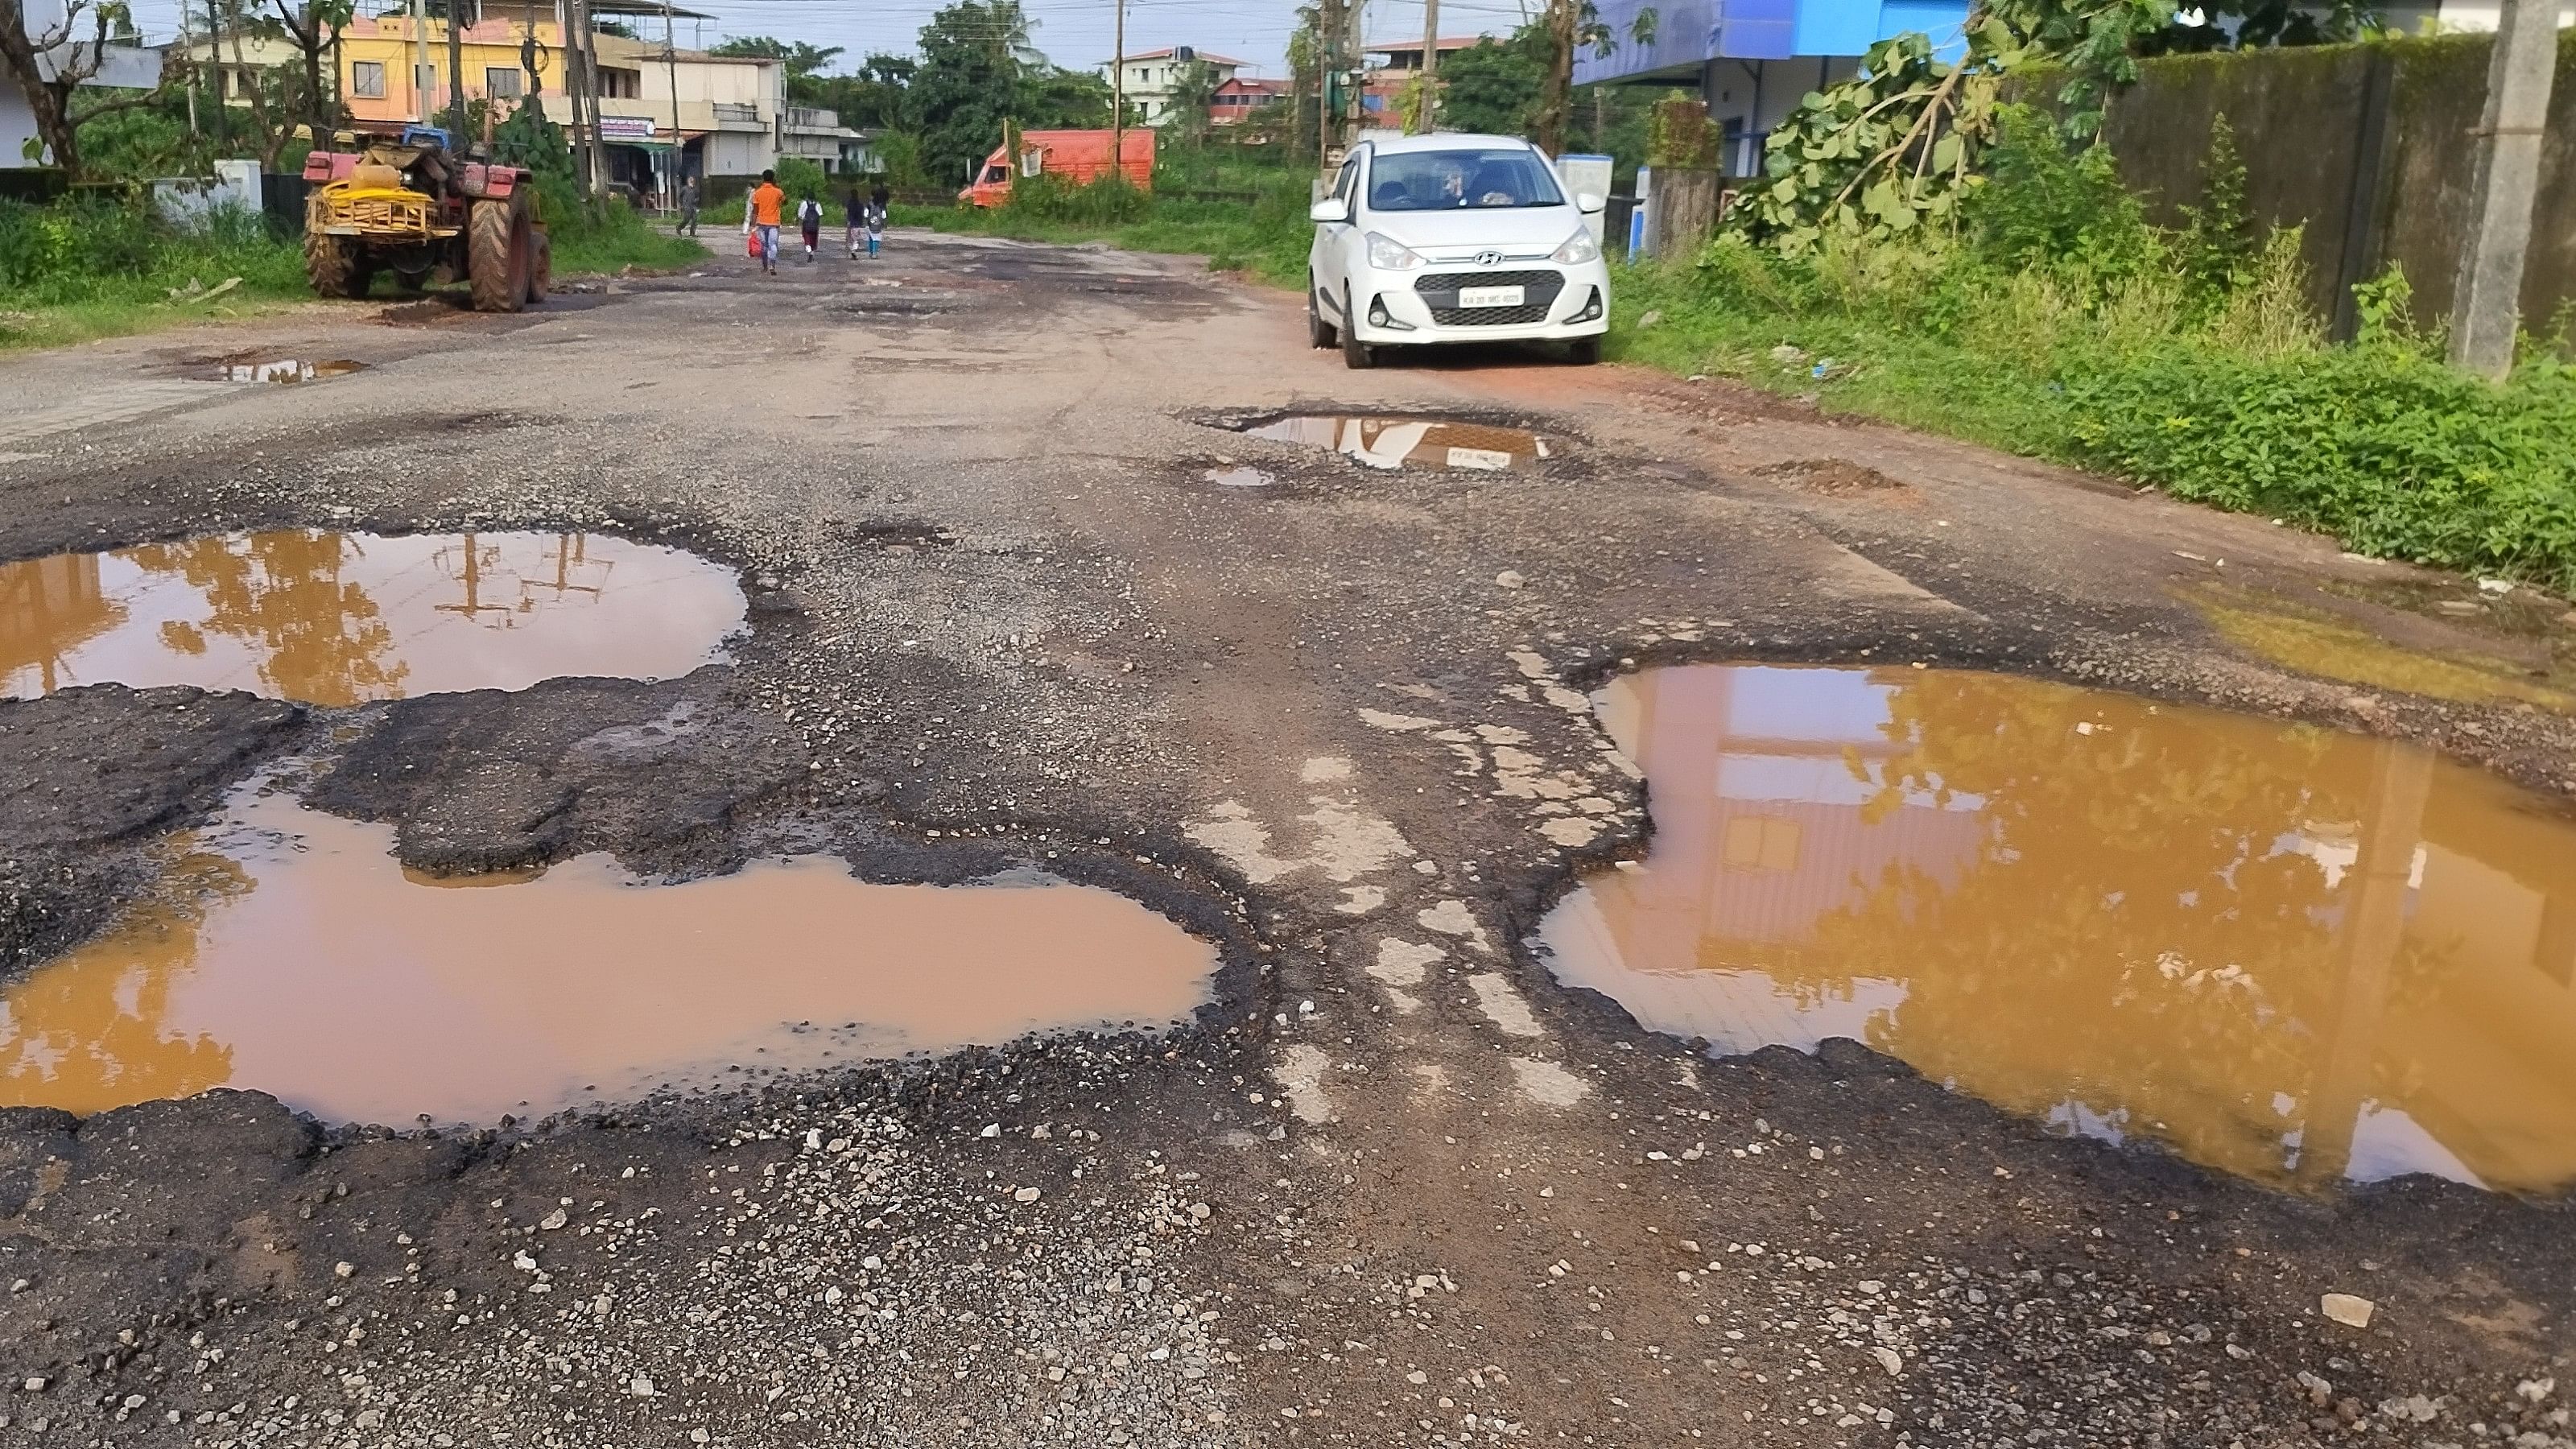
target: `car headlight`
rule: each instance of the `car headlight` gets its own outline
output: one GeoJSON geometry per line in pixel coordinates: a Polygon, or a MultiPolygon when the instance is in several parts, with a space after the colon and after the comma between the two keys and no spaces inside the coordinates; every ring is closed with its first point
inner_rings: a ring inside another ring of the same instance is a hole
{"type": "Polygon", "coordinates": [[[1374,267],[1385,270],[1407,270],[1422,264],[1424,259],[1408,247],[1380,233],[1371,232],[1366,235],[1369,262],[1374,267]]]}
{"type": "Polygon", "coordinates": [[[1552,260],[1561,264],[1576,265],[1588,263],[1599,259],[1601,252],[1587,227],[1578,227],[1575,233],[1552,254],[1552,260]]]}

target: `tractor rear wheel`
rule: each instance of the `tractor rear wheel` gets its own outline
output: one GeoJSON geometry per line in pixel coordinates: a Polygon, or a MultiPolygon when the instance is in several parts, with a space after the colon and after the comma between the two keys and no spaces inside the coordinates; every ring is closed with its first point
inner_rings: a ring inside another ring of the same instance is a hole
{"type": "Polygon", "coordinates": [[[309,284],[316,295],[326,298],[345,299],[364,298],[372,280],[372,270],[362,245],[352,239],[337,237],[308,226],[304,241],[304,260],[309,284]]]}
{"type": "Polygon", "coordinates": [[[551,277],[551,257],[550,236],[542,226],[532,229],[530,241],[530,258],[527,270],[527,303],[532,306],[542,304],[550,291],[551,277]]]}
{"type": "Polygon", "coordinates": [[[468,225],[468,273],[473,306],[477,312],[514,312],[522,309],[527,299],[532,226],[524,195],[474,202],[468,225]]]}

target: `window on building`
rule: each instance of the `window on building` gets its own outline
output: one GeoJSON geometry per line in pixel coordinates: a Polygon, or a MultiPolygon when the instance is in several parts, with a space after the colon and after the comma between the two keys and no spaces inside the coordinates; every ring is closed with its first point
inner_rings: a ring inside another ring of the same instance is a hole
{"type": "Polygon", "coordinates": [[[354,96],[368,98],[383,98],[386,94],[386,68],[382,62],[357,61],[352,63],[351,78],[351,91],[354,96]]]}
{"type": "Polygon", "coordinates": [[[515,67],[491,67],[485,69],[485,93],[489,98],[517,98],[523,94],[523,72],[515,67]]]}

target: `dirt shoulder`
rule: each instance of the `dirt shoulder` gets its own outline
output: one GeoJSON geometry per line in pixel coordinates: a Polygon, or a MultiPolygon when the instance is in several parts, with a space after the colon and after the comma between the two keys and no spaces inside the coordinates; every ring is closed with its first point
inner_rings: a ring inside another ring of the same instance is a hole
{"type": "Polygon", "coordinates": [[[1304,345],[1296,303],[1140,255],[898,233],[882,265],[825,262],[766,282],[729,258],[510,320],[354,308],[241,327],[220,346],[372,364],[323,386],[200,384],[196,338],[0,361],[21,406],[1,431],[0,557],[264,526],[598,531],[693,547],[740,569],[753,609],[733,660],[662,684],[584,680],[327,712],[179,692],[85,688],[0,708],[0,825],[12,863],[0,939],[32,964],[98,925],[147,880],[151,845],[265,760],[310,758],[309,804],[392,826],[407,863],[454,871],[612,851],[642,869],[711,872],[783,848],[838,852],[873,880],[961,880],[1019,863],[1128,892],[1219,945],[1216,1001],[1174,1033],[1046,1041],[473,1129],[317,1126],[257,1094],[221,1092],[78,1119],[26,1108],[0,1119],[0,1414],[31,1442],[166,1444],[2021,1444],[2562,1443],[2576,1246],[2563,1209],[2416,1179],[2314,1202],[2215,1177],[2150,1151],[2059,1138],[1847,1045],[1715,1061],[1549,979],[1520,943],[1582,868],[1643,849],[1645,806],[1581,693],[1613,670],[1695,658],[1910,662],[2002,669],[2408,738],[2567,795],[2576,723],[2536,704],[2449,699],[2298,672],[2230,641],[2202,591],[2331,612],[2432,653],[2547,659],[2552,637],[2402,604],[2385,570],[2290,532],[1711,385],[1493,356],[1354,374],[1304,345]],[[1540,474],[1380,473],[1229,430],[1246,417],[1324,404],[1536,423],[1570,446],[1540,474]],[[573,747],[685,704],[706,730],[642,755],[573,747]],[[2366,1330],[2323,1319],[2326,1292],[2374,1300],[2366,1330]],[[1228,489],[1205,473],[1249,463],[1276,482],[1228,489]]]}

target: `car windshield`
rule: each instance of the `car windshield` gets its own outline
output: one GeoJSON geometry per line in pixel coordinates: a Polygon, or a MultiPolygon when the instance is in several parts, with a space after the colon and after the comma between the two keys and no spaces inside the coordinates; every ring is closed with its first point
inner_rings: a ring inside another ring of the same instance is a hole
{"type": "Polygon", "coordinates": [[[1388,212],[1494,207],[1541,207],[1563,205],[1563,198],[1548,168],[1534,151],[1524,148],[1385,153],[1374,159],[1368,203],[1372,210],[1388,212]]]}

